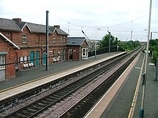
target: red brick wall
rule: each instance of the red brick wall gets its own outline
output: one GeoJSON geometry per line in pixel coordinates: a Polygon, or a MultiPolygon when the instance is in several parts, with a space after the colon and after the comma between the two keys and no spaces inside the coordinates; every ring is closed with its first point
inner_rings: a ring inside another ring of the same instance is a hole
{"type": "Polygon", "coordinates": [[[8,54],[6,56],[6,63],[10,65],[6,65],[6,78],[11,78],[15,77],[15,62],[14,64],[15,60],[15,50],[14,49],[10,49],[8,52],[8,54]]]}
{"type": "Polygon", "coordinates": [[[6,59],[6,64],[9,64],[7,65],[6,66],[6,78],[10,78],[15,77],[15,64],[14,66],[15,58],[15,50],[11,44],[9,42],[5,41],[5,39],[4,38],[0,36],[0,51],[2,51],[7,52],[6,59]]]}
{"type": "Polygon", "coordinates": [[[80,55],[79,47],[73,47],[73,60],[78,61],[80,60],[79,54],[80,55]]]}
{"type": "MultiPolygon", "coordinates": [[[[80,53],[81,53],[80,48],[81,47],[68,47],[67,49],[67,53],[69,49],[72,49],[72,55],[73,53],[72,60],[77,61],[81,60],[80,53]]],[[[68,58],[68,55],[67,56],[68,58]]]]}
{"type": "MultiPolygon", "coordinates": [[[[30,56],[30,52],[33,51],[35,52],[38,51],[40,52],[40,58],[44,57],[43,56],[43,53],[46,49],[46,35],[41,33],[34,33],[30,32],[27,26],[27,24],[23,29],[23,30],[19,32],[9,31],[3,31],[2,29],[1,33],[5,35],[8,38],[14,43],[21,48],[19,49],[21,50],[16,49],[13,45],[8,42],[6,42],[1,36],[0,39],[0,51],[4,51],[9,53],[6,56],[6,63],[13,63],[6,66],[6,76],[7,78],[14,77],[15,75],[15,63],[19,62],[19,63],[18,63],[22,70],[22,65],[20,62],[20,58],[20,57],[29,56],[30,56]],[[22,41],[22,37],[24,33],[27,37],[27,43],[23,43],[22,41]]],[[[56,50],[56,55],[58,55],[58,51],[60,50],[60,55],[62,60],[62,51],[64,48],[66,52],[67,48],[66,46],[67,40],[67,36],[62,36],[62,43],[61,40],[61,35],[58,35],[56,31],[49,35],[49,50],[51,51],[56,50]],[[56,41],[57,42],[53,43],[53,37],[55,37],[56,41]]],[[[78,60],[77,53],[75,54],[74,55],[74,60],[78,60]]],[[[50,63],[52,63],[52,57],[48,60],[50,60],[50,63]]],[[[40,59],[40,64],[42,64],[42,59],[40,59]]],[[[21,20],[22,19],[19,19],[19,23],[21,20]]],[[[78,50],[76,49],[75,49],[76,51],[78,50]]],[[[64,53],[67,54],[67,52],[64,53]]],[[[49,55],[52,56],[52,54],[49,55]]],[[[66,55],[65,57],[67,57],[66,55]]]]}

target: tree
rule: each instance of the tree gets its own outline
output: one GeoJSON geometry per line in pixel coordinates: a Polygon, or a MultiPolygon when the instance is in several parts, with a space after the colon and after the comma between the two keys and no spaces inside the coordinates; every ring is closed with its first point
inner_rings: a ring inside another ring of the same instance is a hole
{"type": "Polygon", "coordinates": [[[110,47],[117,46],[118,40],[117,36],[116,39],[113,35],[109,34],[106,34],[100,42],[100,49],[104,48],[109,46],[109,40],[110,42],[110,47]]]}
{"type": "Polygon", "coordinates": [[[109,40],[110,42],[110,47],[115,47],[119,46],[119,50],[126,50],[127,51],[135,49],[136,47],[140,46],[140,42],[138,40],[134,41],[133,40],[127,41],[121,41],[117,39],[119,38],[115,37],[109,33],[110,34],[106,34],[100,42],[100,47],[99,48],[101,49],[109,47],[109,40]]]}
{"type": "Polygon", "coordinates": [[[151,39],[149,43],[149,48],[151,52],[152,56],[152,60],[155,64],[156,61],[156,58],[158,58],[158,39],[153,40],[155,39],[151,39]]]}
{"type": "Polygon", "coordinates": [[[134,41],[130,40],[131,41],[124,42],[120,42],[119,45],[120,47],[127,51],[132,50],[139,46],[140,46],[140,42],[138,40],[134,41]]]}

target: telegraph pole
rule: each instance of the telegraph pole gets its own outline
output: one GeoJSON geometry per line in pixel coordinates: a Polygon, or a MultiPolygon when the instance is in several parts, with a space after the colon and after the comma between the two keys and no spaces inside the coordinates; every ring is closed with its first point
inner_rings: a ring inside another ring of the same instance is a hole
{"type": "Polygon", "coordinates": [[[145,67],[143,79],[143,83],[142,87],[143,85],[142,98],[141,105],[140,114],[139,118],[144,118],[144,107],[145,97],[146,83],[147,75],[148,61],[149,46],[150,34],[151,17],[152,3],[152,0],[150,0],[149,13],[148,29],[148,36],[147,43],[146,52],[145,67]]]}
{"type": "Polygon", "coordinates": [[[46,11],[46,71],[50,70],[49,69],[49,31],[48,18],[49,11],[46,11]]]}
{"type": "Polygon", "coordinates": [[[95,39],[94,43],[95,53],[95,60],[97,57],[96,50],[98,49],[96,49],[97,37],[97,31],[101,29],[100,28],[96,28],[95,31],[95,39]]]}
{"type": "Polygon", "coordinates": [[[131,21],[131,39],[132,41],[132,37],[133,29],[133,21],[131,21]]]}

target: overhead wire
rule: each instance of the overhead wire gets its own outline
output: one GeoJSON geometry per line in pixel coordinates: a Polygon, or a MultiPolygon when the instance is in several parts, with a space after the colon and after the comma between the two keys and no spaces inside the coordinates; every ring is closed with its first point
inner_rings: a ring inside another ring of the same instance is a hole
{"type": "MultiPolygon", "coordinates": [[[[113,27],[125,24],[130,23],[131,23],[131,21],[136,21],[145,17],[149,15],[147,14],[144,15],[139,17],[135,19],[130,20],[130,21],[124,22],[110,26],[107,26],[101,28],[113,27]]],[[[75,24],[64,19],[54,14],[53,15],[64,21],[70,25],[76,26],[80,28],[80,27],[89,28],[97,28],[94,26],[83,26],[76,24],[75,24]]],[[[158,11],[158,10],[156,10],[151,13],[153,13],[158,11]]]]}

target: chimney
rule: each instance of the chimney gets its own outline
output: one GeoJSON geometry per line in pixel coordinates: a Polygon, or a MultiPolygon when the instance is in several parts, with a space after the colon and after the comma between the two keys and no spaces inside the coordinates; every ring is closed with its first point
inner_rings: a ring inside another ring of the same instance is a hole
{"type": "Polygon", "coordinates": [[[15,22],[19,23],[21,22],[21,18],[14,18],[11,20],[17,21],[15,22]]]}
{"type": "Polygon", "coordinates": [[[54,25],[54,27],[60,29],[60,25],[54,25]]]}

